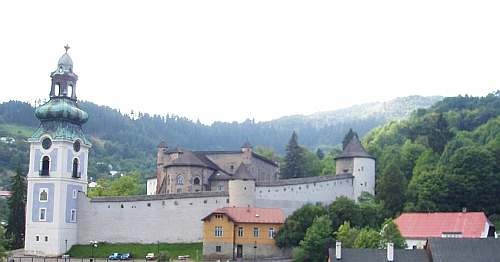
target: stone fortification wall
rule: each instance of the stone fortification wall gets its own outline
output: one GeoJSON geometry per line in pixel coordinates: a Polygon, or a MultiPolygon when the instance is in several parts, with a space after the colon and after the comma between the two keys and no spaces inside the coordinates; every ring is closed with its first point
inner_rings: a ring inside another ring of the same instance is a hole
{"type": "MultiPolygon", "coordinates": [[[[85,197],[79,197],[78,232],[78,243],[85,244],[92,240],[116,243],[153,243],[158,241],[172,243],[200,242],[202,238],[202,218],[218,208],[229,206],[230,195],[226,192],[200,192],[194,193],[121,197],[113,197],[97,198],[91,200],[85,197]]],[[[265,207],[282,208],[287,216],[294,211],[307,203],[321,202],[327,205],[340,196],[344,196],[353,199],[353,175],[330,176],[313,177],[275,181],[271,183],[257,183],[256,188],[249,187],[255,194],[255,207],[265,207]]],[[[245,183],[237,185],[244,187],[245,183]]],[[[236,197],[242,197],[241,193],[236,197]]]]}
{"type": "Polygon", "coordinates": [[[179,243],[200,242],[202,237],[202,223],[201,219],[216,209],[227,206],[229,201],[227,192],[204,192],[188,194],[121,197],[112,197],[98,198],[90,200],[83,195],[79,197],[78,232],[78,244],[87,244],[91,241],[100,241],[114,243],[153,243],[158,242],[179,243]]]}
{"type": "Polygon", "coordinates": [[[344,196],[353,199],[353,175],[338,175],[336,176],[328,176],[301,178],[282,180],[267,184],[257,183],[256,190],[256,207],[265,207],[282,208],[287,216],[297,209],[307,203],[315,203],[320,202],[326,204],[333,202],[337,197],[344,196]]]}

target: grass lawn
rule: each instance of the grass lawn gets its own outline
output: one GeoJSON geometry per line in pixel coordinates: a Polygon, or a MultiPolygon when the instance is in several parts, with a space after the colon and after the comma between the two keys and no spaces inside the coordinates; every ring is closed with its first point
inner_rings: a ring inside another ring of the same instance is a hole
{"type": "MultiPolygon", "coordinates": [[[[94,248],[93,252],[95,258],[106,258],[114,252],[121,253],[131,253],[135,259],[144,259],[147,253],[155,253],[156,256],[158,252],[158,244],[134,244],[136,243],[119,244],[99,243],[97,248],[94,248]]],[[[175,258],[180,255],[189,255],[191,259],[200,260],[202,253],[202,243],[175,244],[159,243],[159,251],[168,251],[171,257],[175,258]]],[[[69,253],[71,257],[78,257],[76,258],[84,257],[91,258],[91,249],[90,245],[75,245],[70,249],[69,253]]]]}

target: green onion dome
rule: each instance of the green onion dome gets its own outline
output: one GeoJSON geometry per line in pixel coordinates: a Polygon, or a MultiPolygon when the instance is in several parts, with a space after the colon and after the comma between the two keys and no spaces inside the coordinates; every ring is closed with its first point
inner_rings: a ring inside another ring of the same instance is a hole
{"type": "Polygon", "coordinates": [[[35,115],[41,122],[58,120],[59,121],[65,121],[73,123],[79,125],[81,125],[88,121],[88,114],[77,106],[76,102],[66,97],[52,97],[49,101],[35,110],[35,115]]]}

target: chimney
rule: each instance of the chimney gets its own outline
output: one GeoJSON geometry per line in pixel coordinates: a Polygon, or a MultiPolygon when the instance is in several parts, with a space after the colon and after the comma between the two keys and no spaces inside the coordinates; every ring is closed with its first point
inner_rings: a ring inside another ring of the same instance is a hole
{"type": "Polygon", "coordinates": [[[341,243],[340,241],[336,241],[336,245],[335,254],[336,259],[339,260],[341,259],[341,243]]]}
{"type": "Polygon", "coordinates": [[[392,243],[388,243],[387,246],[387,261],[391,262],[394,261],[394,244],[392,243]]]}

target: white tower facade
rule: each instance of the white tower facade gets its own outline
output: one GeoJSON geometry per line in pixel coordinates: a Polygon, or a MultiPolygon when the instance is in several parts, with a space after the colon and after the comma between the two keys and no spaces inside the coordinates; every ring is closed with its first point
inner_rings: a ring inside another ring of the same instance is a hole
{"type": "Polygon", "coordinates": [[[232,178],[228,183],[229,203],[229,207],[254,207],[256,198],[255,185],[255,178],[251,176],[245,164],[241,163],[232,178]]]}
{"type": "Polygon", "coordinates": [[[52,84],[49,101],[36,109],[35,115],[41,122],[40,126],[29,140],[30,144],[30,158],[27,191],[25,250],[25,254],[44,256],[58,256],[67,252],[72,245],[77,244],[78,198],[82,197],[81,193],[86,193],[87,185],[88,154],[91,144],[82,131],[81,125],[87,121],[88,117],[87,113],[78,108],[77,104],[75,88],[78,77],[72,72],[73,64],[67,52],[59,60],[58,69],[51,74],[52,84]]]}
{"type": "Polygon", "coordinates": [[[361,144],[356,134],[352,138],[340,154],[336,156],[336,174],[347,174],[353,176],[353,195],[356,202],[363,192],[366,192],[375,195],[375,169],[376,161],[374,157],[367,153],[361,144]]]}

